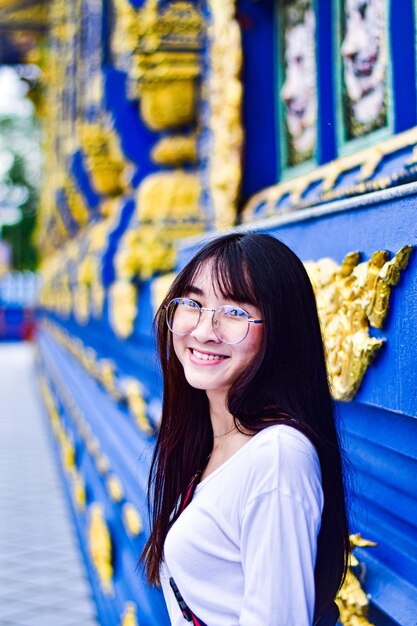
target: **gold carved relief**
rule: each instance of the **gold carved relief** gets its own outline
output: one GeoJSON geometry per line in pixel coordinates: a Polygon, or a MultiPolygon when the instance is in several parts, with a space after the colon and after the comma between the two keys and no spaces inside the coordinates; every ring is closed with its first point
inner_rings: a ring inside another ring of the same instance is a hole
{"type": "Polygon", "coordinates": [[[147,0],[142,9],[134,9],[127,0],[114,0],[116,23],[112,39],[112,47],[118,66],[128,73],[130,81],[129,97],[140,99],[141,116],[149,128],[158,131],[192,123],[195,115],[196,80],[200,74],[200,62],[201,34],[204,23],[196,8],[190,2],[172,2],[167,6],[160,9],[157,0],[147,0]]]}
{"type": "Polygon", "coordinates": [[[209,0],[209,5],[211,12],[211,24],[209,28],[210,54],[211,64],[207,84],[208,97],[210,105],[210,126],[212,136],[209,163],[209,185],[214,209],[215,229],[231,227],[235,222],[241,182],[241,164],[243,144],[243,132],[241,118],[242,94],[242,85],[240,77],[242,66],[242,54],[240,29],[235,17],[235,0],[209,0]]]}
{"type": "Polygon", "coordinates": [[[108,594],[113,593],[113,585],[112,580],[113,576],[112,553],[112,542],[109,530],[105,520],[103,506],[97,503],[90,505],[90,519],[88,531],[89,548],[92,561],[99,578],[104,593],[108,594]]]}
{"type": "MultiPolygon", "coordinates": [[[[342,588],[339,593],[336,600],[340,611],[340,622],[345,626],[374,626],[367,619],[369,600],[362,588],[360,582],[353,572],[352,567],[358,566],[359,562],[352,553],[350,557],[350,563],[346,578],[342,588]]],[[[376,546],[374,542],[362,538],[360,534],[350,535],[351,548],[360,547],[376,546]]]]}
{"type": "Polygon", "coordinates": [[[126,602],[124,607],[124,611],[121,619],[120,626],[138,626],[136,610],[136,605],[132,602],[126,602]]]}
{"type": "MultiPolygon", "coordinates": [[[[398,177],[398,173],[378,177],[376,170],[384,158],[399,151],[412,148],[417,142],[417,128],[415,127],[407,131],[396,135],[375,146],[337,159],[299,177],[284,181],[262,190],[253,196],[246,205],[242,214],[242,221],[246,223],[255,219],[257,209],[262,203],[262,217],[267,218],[277,213],[280,202],[288,195],[290,199],[287,212],[319,204],[324,200],[329,201],[387,188],[393,185],[398,177]],[[345,186],[334,189],[335,184],[340,176],[356,168],[361,168],[356,182],[350,186],[345,186]],[[309,187],[321,183],[323,191],[322,197],[310,202],[303,201],[303,196],[309,187]]],[[[417,151],[417,147],[414,147],[413,152],[407,164],[414,164],[417,151]]]]}
{"type": "Polygon", "coordinates": [[[107,489],[111,499],[115,502],[120,502],[123,498],[124,493],[123,492],[123,488],[120,479],[115,475],[113,474],[108,477],[106,481],[107,489]]]}
{"type": "Polygon", "coordinates": [[[126,189],[127,185],[123,179],[123,175],[125,168],[125,163],[122,156],[115,133],[102,122],[92,124],[84,123],[79,125],[80,142],[85,155],[87,169],[90,172],[93,184],[98,193],[106,196],[116,196],[122,193],[126,189]]]}
{"type": "Polygon", "coordinates": [[[86,491],[85,482],[82,476],[78,471],[74,470],[71,474],[72,480],[72,484],[73,498],[76,506],[79,511],[84,511],[86,504],[86,491]]]}
{"type": "Polygon", "coordinates": [[[149,421],[147,414],[147,408],[145,400],[143,398],[141,386],[137,380],[133,379],[128,379],[124,385],[124,391],[126,400],[130,411],[134,417],[138,426],[144,433],[149,434],[154,433],[154,429],[149,421]]]}
{"type": "Polygon", "coordinates": [[[97,361],[96,366],[95,376],[101,383],[113,399],[117,401],[121,399],[121,395],[116,382],[116,364],[112,359],[108,358],[102,358],[97,361]]]}
{"type": "Polygon", "coordinates": [[[154,315],[165,297],[169,289],[177,274],[174,272],[169,272],[171,273],[164,274],[156,278],[152,281],[151,290],[151,296],[152,306],[154,315]]]}
{"type": "Polygon", "coordinates": [[[317,262],[306,262],[305,266],[313,284],[317,299],[318,309],[326,351],[334,399],[348,401],[353,398],[359,387],[366,370],[385,340],[371,337],[369,333],[369,327],[381,328],[388,310],[391,287],[398,283],[401,271],[406,267],[412,250],[411,246],[403,246],[390,262],[388,251],[376,251],[367,262],[358,263],[361,255],[357,252],[349,253],[339,267],[332,259],[324,258],[317,262]]]}
{"type": "Polygon", "coordinates": [[[132,334],[137,313],[137,306],[138,295],[137,288],[127,280],[120,279],[113,283],[109,290],[109,321],[113,330],[120,339],[126,339],[132,334]]]}
{"type": "Polygon", "coordinates": [[[138,510],[133,504],[129,503],[124,503],[122,511],[124,524],[130,535],[134,536],[138,536],[143,530],[143,525],[141,516],[138,510]]]}
{"type": "Polygon", "coordinates": [[[158,141],[151,151],[151,158],[153,162],[159,165],[166,165],[175,166],[182,165],[186,163],[193,163],[197,161],[197,139],[195,135],[186,136],[182,135],[178,135],[176,136],[164,137],[158,141]]]}
{"type": "MultiPolygon", "coordinates": [[[[175,265],[175,243],[179,238],[199,234],[205,230],[204,214],[200,202],[201,187],[199,176],[180,170],[170,172],[162,172],[150,175],[143,180],[137,191],[137,217],[139,221],[137,226],[128,230],[123,237],[115,260],[117,281],[129,281],[135,277],[147,279],[159,271],[170,271],[175,265]]],[[[121,310],[119,316],[123,315],[121,310]]]]}
{"type": "Polygon", "coordinates": [[[80,191],[76,187],[72,180],[67,176],[65,176],[64,181],[63,188],[65,192],[69,210],[73,218],[80,226],[84,226],[89,220],[89,213],[88,208],[80,191]]]}
{"type": "Polygon", "coordinates": [[[147,176],[142,182],[138,189],[137,196],[137,212],[140,222],[150,221],[156,223],[165,220],[176,222],[183,220],[205,219],[200,204],[201,186],[199,176],[178,169],[172,172],[161,172],[147,176]]]}

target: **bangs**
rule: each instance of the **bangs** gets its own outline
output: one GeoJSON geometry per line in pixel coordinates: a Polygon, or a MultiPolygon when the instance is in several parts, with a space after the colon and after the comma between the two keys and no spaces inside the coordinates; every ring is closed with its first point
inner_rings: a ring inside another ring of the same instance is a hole
{"type": "Polygon", "coordinates": [[[224,299],[243,304],[246,303],[257,307],[258,300],[255,290],[254,283],[250,275],[248,265],[245,259],[242,251],[237,245],[230,245],[217,252],[215,256],[209,257],[201,261],[196,268],[191,279],[186,288],[193,283],[193,281],[207,263],[211,263],[211,272],[213,288],[217,297],[222,296],[224,299]]]}

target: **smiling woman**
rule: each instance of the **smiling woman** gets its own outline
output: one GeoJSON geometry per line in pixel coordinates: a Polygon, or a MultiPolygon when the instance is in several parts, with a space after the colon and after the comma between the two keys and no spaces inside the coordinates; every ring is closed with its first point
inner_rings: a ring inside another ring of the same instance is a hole
{"type": "Polygon", "coordinates": [[[302,262],[283,244],[268,234],[230,234],[208,243],[177,276],[156,315],[160,355],[164,380],[164,397],[161,426],[153,460],[149,485],[153,528],[143,554],[150,582],[161,582],[173,626],[181,626],[186,618],[196,624],[215,626],[307,626],[318,623],[335,624],[333,600],[345,576],[349,544],[340,451],[328,385],[319,322],[312,288],[302,262]]]}
{"type": "MultiPolygon", "coordinates": [[[[253,315],[234,305],[223,305],[224,298],[214,290],[212,278],[213,266],[209,263],[203,266],[195,278],[192,286],[188,287],[187,294],[198,294],[205,307],[191,300],[180,299],[182,303],[173,304],[176,308],[175,313],[171,313],[174,324],[170,327],[174,335],[173,342],[175,353],[182,366],[188,383],[195,388],[206,390],[212,408],[218,398],[220,408],[220,420],[224,421],[225,394],[232,383],[253,359],[259,350],[261,339],[262,325],[251,325],[251,322],[259,322],[260,313],[256,306],[248,304],[248,308],[252,311],[253,315]],[[178,319],[181,332],[175,331],[178,319]]],[[[172,302],[167,309],[168,314],[172,306],[172,302]]]]}

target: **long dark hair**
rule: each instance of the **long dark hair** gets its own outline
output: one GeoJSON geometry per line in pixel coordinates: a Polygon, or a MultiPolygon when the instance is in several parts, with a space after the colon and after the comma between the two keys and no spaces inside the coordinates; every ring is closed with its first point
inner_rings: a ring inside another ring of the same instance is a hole
{"type": "Polygon", "coordinates": [[[271,235],[256,233],[234,233],[217,238],[203,247],[177,276],[156,315],[155,320],[164,385],[162,420],[151,466],[148,492],[152,530],[142,555],[150,584],[158,582],[164,542],[169,528],[178,516],[188,486],[193,475],[204,466],[214,444],[206,392],[190,386],[172,346],[172,337],[166,326],[164,306],[173,298],[183,295],[204,263],[211,261],[213,284],[226,301],[245,302],[258,306],[264,321],[261,347],[251,366],[238,376],[229,390],[227,401],[229,411],[244,430],[255,433],[274,423],[287,423],[304,433],[316,447],[321,465],[324,502],[315,569],[316,617],[321,615],[337,594],[346,574],[349,543],[341,449],[335,423],[333,403],[330,395],[322,340],[313,289],[302,262],[288,247],[271,235]]]}

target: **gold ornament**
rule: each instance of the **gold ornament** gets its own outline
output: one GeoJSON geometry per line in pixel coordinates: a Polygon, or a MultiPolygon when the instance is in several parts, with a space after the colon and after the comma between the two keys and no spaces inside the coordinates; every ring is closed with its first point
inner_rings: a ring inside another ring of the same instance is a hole
{"type": "Polygon", "coordinates": [[[110,462],[107,456],[103,454],[99,454],[96,458],[96,465],[98,470],[100,474],[105,474],[109,471],[110,467],[110,462]]]}
{"type": "Polygon", "coordinates": [[[115,375],[116,365],[113,360],[109,359],[100,359],[97,363],[96,377],[101,383],[112,397],[116,400],[120,400],[121,396],[120,392],[116,383],[116,379],[115,375]]]}
{"type": "Polygon", "coordinates": [[[170,172],[162,172],[150,175],[143,180],[138,189],[137,196],[137,210],[138,218],[143,222],[151,221],[157,223],[164,220],[177,221],[191,219],[203,219],[204,215],[200,204],[201,186],[198,175],[188,173],[182,170],[177,170],[170,172]]]}
{"type": "Polygon", "coordinates": [[[147,279],[157,272],[171,270],[175,263],[175,243],[179,238],[201,233],[204,229],[204,215],[200,202],[201,187],[198,176],[179,170],[171,172],[162,172],[150,175],[143,180],[137,191],[137,216],[140,222],[136,228],[132,228],[126,232],[120,243],[115,261],[117,282],[129,280],[136,276],[147,279]]]}
{"type": "Polygon", "coordinates": [[[152,306],[154,315],[164,299],[175,278],[178,275],[174,272],[170,272],[158,277],[153,280],[151,286],[151,296],[152,306]]]}
{"type": "Polygon", "coordinates": [[[63,188],[65,192],[69,210],[73,218],[80,226],[84,226],[89,220],[89,213],[88,208],[80,191],[76,187],[73,181],[69,177],[65,177],[63,188]]]}
{"type": "Polygon", "coordinates": [[[104,517],[104,509],[102,505],[95,503],[89,507],[90,518],[88,530],[88,542],[91,559],[99,578],[102,589],[105,594],[109,594],[113,593],[113,587],[112,542],[110,533],[104,517]]]}
{"type": "MultiPolygon", "coordinates": [[[[336,599],[340,613],[340,622],[345,626],[374,626],[367,620],[369,601],[358,579],[352,571],[352,567],[359,565],[358,561],[352,552],[349,567],[345,581],[336,599]]],[[[363,547],[376,546],[374,542],[362,538],[360,534],[351,534],[350,539],[351,548],[359,546],[363,547]]]]}
{"type": "Polygon", "coordinates": [[[388,262],[388,253],[384,251],[375,252],[367,262],[359,263],[360,254],[356,252],[348,253],[340,267],[331,259],[325,258],[317,262],[306,262],[305,267],[311,279],[316,295],[318,310],[327,357],[333,395],[336,400],[348,401],[353,398],[359,387],[369,364],[373,359],[385,340],[369,337],[369,325],[380,329],[388,310],[391,286],[398,284],[401,271],[406,267],[412,250],[411,246],[405,246],[388,262]]]}
{"type": "Polygon", "coordinates": [[[72,481],[72,486],[73,498],[77,509],[81,511],[85,510],[86,502],[86,493],[85,482],[83,478],[79,472],[75,468],[71,475],[72,481]]]}
{"type": "Polygon", "coordinates": [[[149,421],[146,410],[146,404],[142,396],[141,386],[140,386],[139,382],[133,379],[129,379],[124,384],[125,397],[130,411],[134,417],[137,424],[142,431],[146,434],[151,434],[154,432],[154,428],[149,421]]]}
{"type": "Polygon", "coordinates": [[[130,535],[134,536],[138,536],[143,530],[143,524],[141,516],[138,510],[133,504],[129,503],[124,503],[122,511],[124,524],[130,535]]]}
{"type": "Polygon", "coordinates": [[[178,136],[162,137],[153,148],[151,152],[151,158],[154,163],[161,165],[179,166],[185,163],[193,163],[197,161],[197,140],[195,135],[188,136],[176,135],[178,136]]]}
{"type": "Polygon", "coordinates": [[[242,66],[242,54],[240,28],[235,18],[236,9],[234,0],[209,0],[209,5],[212,16],[212,23],[209,29],[209,40],[211,48],[210,60],[211,64],[207,82],[207,89],[210,108],[211,147],[209,159],[209,185],[215,216],[215,229],[231,227],[235,222],[242,175],[241,164],[243,145],[243,131],[241,119],[242,96],[243,90],[240,77],[242,66]]]}
{"type": "Polygon", "coordinates": [[[136,611],[136,605],[132,602],[126,602],[124,607],[124,611],[121,619],[120,626],[138,626],[136,611]]]}
{"type": "Polygon", "coordinates": [[[123,488],[120,479],[114,475],[110,475],[106,481],[107,489],[111,499],[115,502],[120,502],[123,498],[123,488]]]}
{"type": "Polygon", "coordinates": [[[125,164],[114,132],[110,129],[109,124],[107,124],[101,123],[89,124],[85,123],[79,125],[79,132],[81,144],[85,154],[87,168],[91,175],[94,186],[98,193],[110,196],[116,196],[125,191],[127,186],[123,179],[123,175],[125,168],[125,164]]]}
{"type": "Polygon", "coordinates": [[[113,330],[120,339],[126,339],[132,334],[138,309],[137,306],[138,293],[136,288],[133,284],[126,280],[118,280],[111,285],[109,292],[109,321],[113,330]]]}
{"type": "MultiPolygon", "coordinates": [[[[373,180],[369,180],[375,173],[379,165],[384,158],[402,150],[409,149],[417,143],[417,127],[412,129],[396,135],[382,142],[376,146],[351,154],[314,169],[300,177],[293,178],[264,189],[252,197],[246,205],[242,213],[242,218],[245,223],[254,220],[257,208],[262,204],[262,217],[264,218],[272,216],[277,213],[277,208],[282,200],[289,194],[290,201],[286,212],[301,209],[321,203],[323,199],[329,201],[390,187],[395,181],[395,175],[377,177],[373,180]],[[360,167],[360,173],[357,183],[351,186],[344,186],[334,189],[337,181],[343,174],[360,167]],[[304,202],[303,197],[308,188],[322,183],[323,197],[310,202],[304,202]]],[[[409,164],[415,163],[417,152],[416,146],[409,160],[409,164]]]]}
{"type": "Polygon", "coordinates": [[[194,6],[188,2],[173,2],[159,11],[157,0],[147,0],[142,9],[133,10],[126,0],[115,0],[116,22],[112,40],[112,46],[118,66],[128,73],[130,81],[129,95],[133,98],[140,98],[141,117],[150,129],[158,131],[191,123],[195,115],[195,82],[200,73],[200,61],[201,35],[204,22],[194,6]]]}

